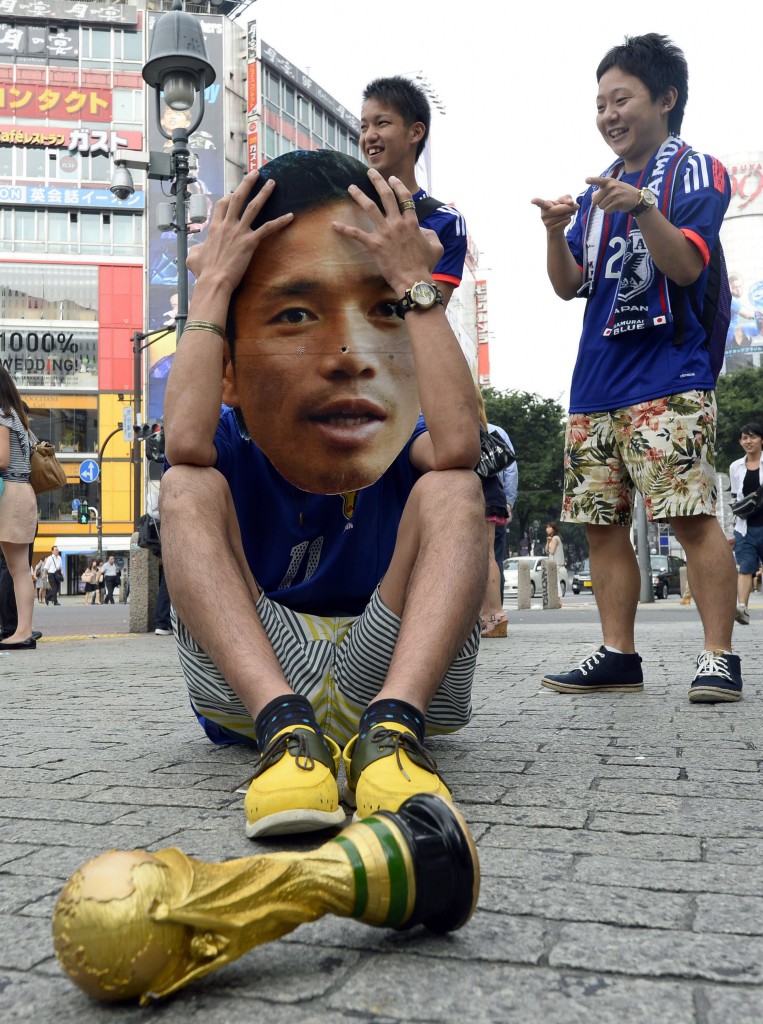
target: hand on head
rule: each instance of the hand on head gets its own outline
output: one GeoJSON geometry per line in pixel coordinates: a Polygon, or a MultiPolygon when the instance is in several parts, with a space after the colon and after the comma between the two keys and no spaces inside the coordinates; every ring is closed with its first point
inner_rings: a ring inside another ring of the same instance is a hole
{"type": "Polygon", "coordinates": [[[444,250],[435,232],[420,229],[415,207],[400,208],[406,203],[411,202],[411,194],[398,178],[391,176],[388,184],[376,170],[372,169],[367,173],[383,204],[384,213],[353,184],[349,189],[350,195],[373,223],[373,231],[364,231],[358,227],[336,221],[332,225],[337,232],[362,243],[373,257],[381,273],[390,286],[400,296],[416,281],[428,278],[444,250]]]}

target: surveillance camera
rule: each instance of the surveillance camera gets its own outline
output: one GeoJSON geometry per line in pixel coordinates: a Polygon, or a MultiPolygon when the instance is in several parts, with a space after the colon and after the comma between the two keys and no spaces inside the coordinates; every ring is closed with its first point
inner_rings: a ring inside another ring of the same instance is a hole
{"type": "Polygon", "coordinates": [[[131,173],[126,167],[117,164],[114,170],[110,186],[110,190],[118,200],[123,201],[128,199],[134,194],[135,189],[131,173]]]}

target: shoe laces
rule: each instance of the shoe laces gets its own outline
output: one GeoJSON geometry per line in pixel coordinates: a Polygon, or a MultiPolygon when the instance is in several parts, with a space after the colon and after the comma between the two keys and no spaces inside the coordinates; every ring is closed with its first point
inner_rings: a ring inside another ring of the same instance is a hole
{"type": "Polygon", "coordinates": [[[591,655],[580,662],[578,669],[583,675],[586,675],[595,668],[598,663],[604,659],[605,654],[602,650],[597,650],[591,655]]]}
{"type": "Polygon", "coordinates": [[[402,762],[400,754],[401,750],[411,755],[414,761],[419,760],[423,761],[427,769],[442,778],[434,758],[413,734],[389,729],[380,726],[373,729],[370,735],[371,740],[379,749],[394,752],[399,769],[407,781],[411,780],[402,762]]]}
{"type": "Polygon", "coordinates": [[[698,656],[697,663],[697,672],[696,677],[705,676],[719,676],[733,682],[726,656],[714,651],[704,651],[698,656]]]}
{"type": "Polygon", "coordinates": [[[306,735],[301,730],[288,733],[283,733],[273,739],[261,754],[259,761],[250,782],[262,774],[279,761],[288,752],[292,754],[298,767],[307,771],[312,771],[315,766],[315,760],[310,752],[306,735]]]}

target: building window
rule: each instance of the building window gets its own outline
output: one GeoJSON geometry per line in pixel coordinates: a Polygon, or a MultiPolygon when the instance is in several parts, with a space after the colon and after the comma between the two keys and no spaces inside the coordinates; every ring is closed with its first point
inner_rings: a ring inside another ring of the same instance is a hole
{"type": "Polygon", "coordinates": [[[284,82],[283,91],[283,107],[285,112],[293,117],[295,115],[296,107],[295,89],[284,82]]]}
{"type": "Polygon", "coordinates": [[[0,266],[0,319],[7,320],[30,319],[55,320],[76,320],[95,321],[97,317],[98,295],[98,267],[26,263],[22,265],[3,262],[0,266]]]}

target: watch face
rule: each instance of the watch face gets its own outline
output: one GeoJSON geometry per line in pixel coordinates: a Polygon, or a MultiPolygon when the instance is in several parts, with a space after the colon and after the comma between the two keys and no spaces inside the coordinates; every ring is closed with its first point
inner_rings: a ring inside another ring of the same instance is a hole
{"type": "Polygon", "coordinates": [[[436,294],[434,286],[425,282],[417,282],[411,287],[410,292],[412,301],[417,305],[423,307],[428,307],[434,304],[436,300],[436,294]]]}
{"type": "Polygon", "coordinates": [[[645,188],[642,192],[641,204],[646,208],[656,205],[656,197],[654,193],[649,189],[645,188]]]}

